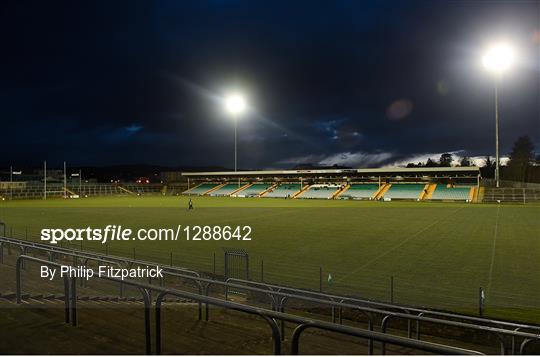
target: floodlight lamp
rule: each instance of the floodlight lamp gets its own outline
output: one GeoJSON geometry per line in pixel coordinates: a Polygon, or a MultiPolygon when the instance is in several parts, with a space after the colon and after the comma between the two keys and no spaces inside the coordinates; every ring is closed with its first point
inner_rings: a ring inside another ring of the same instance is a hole
{"type": "Polygon", "coordinates": [[[229,113],[233,115],[237,115],[243,112],[246,108],[246,104],[244,99],[242,95],[237,94],[233,94],[233,95],[228,96],[225,101],[226,108],[229,113]]]}
{"type": "Polygon", "coordinates": [[[500,73],[508,69],[512,65],[514,57],[514,53],[512,49],[509,45],[505,44],[499,44],[489,49],[482,59],[483,64],[485,68],[491,71],[500,73]]]}

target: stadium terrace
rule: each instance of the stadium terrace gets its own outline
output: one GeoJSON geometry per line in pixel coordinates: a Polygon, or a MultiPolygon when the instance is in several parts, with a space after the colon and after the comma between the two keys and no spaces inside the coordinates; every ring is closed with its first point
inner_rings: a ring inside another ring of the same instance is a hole
{"type": "Polygon", "coordinates": [[[346,199],[391,200],[451,200],[471,202],[477,202],[480,191],[481,174],[478,167],[436,167],[434,168],[384,168],[360,169],[291,170],[251,171],[229,172],[205,172],[181,173],[188,180],[188,189],[183,194],[192,195],[305,199],[346,199]]]}

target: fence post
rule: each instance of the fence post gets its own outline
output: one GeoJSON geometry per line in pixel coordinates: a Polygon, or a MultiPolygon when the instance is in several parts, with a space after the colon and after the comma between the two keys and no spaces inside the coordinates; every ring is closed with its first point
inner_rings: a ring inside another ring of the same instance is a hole
{"type": "Polygon", "coordinates": [[[322,267],[320,267],[319,270],[319,291],[322,292],[322,267]]]}
{"type": "Polygon", "coordinates": [[[391,276],[390,283],[390,301],[392,305],[394,302],[394,278],[395,277],[391,276]]]}
{"type": "Polygon", "coordinates": [[[250,280],[249,267],[249,258],[247,258],[245,259],[246,273],[246,280],[250,280]]]}
{"type": "Polygon", "coordinates": [[[479,290],[479,316],[481,317],[483,316],[484,300],[485,298],[484,291],[482,287],[480,287],[479,290]]]}
{"type": "Polygon", "coordinates": [[[29,228],[25,227],[25,240],[28,240],[28,229],[29,228]]]}
{"type": "MultiPolygon", "coordinates": [[[[224,265],[224,274],[226,280],[229,276],[229,269],[227,256],[227,252],[225,252],[224,265]]],[[[228,288],[227,289],[228,291],[228,288]]]]}
{"type": "Polygon", "coordinates": [[[264,261],[265,260],[261,259],[261,282],[264,282],[264,261]]]}

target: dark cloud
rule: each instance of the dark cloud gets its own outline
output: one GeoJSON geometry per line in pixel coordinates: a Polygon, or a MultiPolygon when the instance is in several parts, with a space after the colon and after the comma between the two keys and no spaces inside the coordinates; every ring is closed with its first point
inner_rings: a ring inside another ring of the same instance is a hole
{"type": "Polygon", "coordinates": [[[38,163],[42,160],[80,164],[146,163],[172,165],[217,165],[233,167],[233,122],[222,111],[220,98],[229,90],[240,89],[247,93],[251,107],[238,124],[240,168],[259,168],[283,166],[311,158],[314,162],[376,165],[434,153],[461,150],[470,157],[493,152],[493,79],[478,65],[481,53],[488,42],[506,35],[519,48],[519,61],[501,84],[501,131],[502,152],[508,152],[515,138],[527,133],[540,148],[539,5],[538,1],[331,1],[113,1],[49,2],[24,0],[1,3],[0,23],[3,39],[0,66],[1,165],[38,163]]]}

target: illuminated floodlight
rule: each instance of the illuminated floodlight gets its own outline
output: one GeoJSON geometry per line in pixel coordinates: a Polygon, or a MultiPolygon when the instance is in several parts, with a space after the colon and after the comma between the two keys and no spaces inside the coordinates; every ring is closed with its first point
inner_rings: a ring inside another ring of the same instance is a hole
{"type": "Polygon", "coordinates": [[[496,161],[495,174],[496,188],[500,187],[500,169],[499,140],[499,87],[501,83],[501,74],[511,66],[514,60],[514,51],[507,43],[499,43],[488,50],[482,59],[483,64],[486,69],[496,74],[496,80],[494,84],[495,88],[495,151],[496,161]]]}
{"type": "MultiPolygon", "coordinates": [[[[240,93],[234,93],[229,95],[224,98],[224,102],[226,111],[234,118],[234,171],[237,172],[237,135],[238,117],[245,111],[247,107],[246,102],[244,98],[240,93]]],[[[238,187],[240,187],[240,177],[238,180],[238,187]]]]}
{"type": "Polygon", "coordinates": [[[483,64],[485,68],[491,71],[500,73],[508,69],[512,65],[514,58],[514,51],[509,45],[505,44],[498,44],[489,49],[482,59],[483,64]]]}
{"type": "Polygon", "coordinates": [[[246,104],[245,100],[243,96],[239,94],[232,94],[225,99],[225,104],[227,111],[231,114],[235,116],[241,114],[246,108],[246,104]]]}

